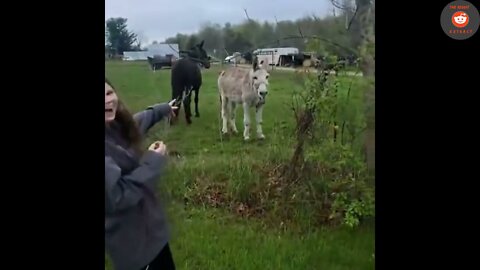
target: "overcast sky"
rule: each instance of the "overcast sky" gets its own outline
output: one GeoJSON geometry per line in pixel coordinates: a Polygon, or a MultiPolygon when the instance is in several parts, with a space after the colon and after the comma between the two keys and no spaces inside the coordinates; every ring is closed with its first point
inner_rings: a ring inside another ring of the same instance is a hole
{"type": "Polygon", "coordinates": [[[105,19],[113,17],[123,17],[128,19],[128,27],[142,38],[144,43],[150,43],[155,40],[160,42],[179,33],[191,34],[199,30],[201,24],[207,22],[218,23],[223,26],[227,21],[233,24],[240,23],[246,19],[243,9],[246,8],[250,18],[263,21],[267,20],[274,22],[276,16],[278,21],[285,20],[294,20],[304,16],[314,14],[319,17],[332,13],[332,6],[329,0],[172,0],[168,1],[164,0],[105,0],[105,19]]]}

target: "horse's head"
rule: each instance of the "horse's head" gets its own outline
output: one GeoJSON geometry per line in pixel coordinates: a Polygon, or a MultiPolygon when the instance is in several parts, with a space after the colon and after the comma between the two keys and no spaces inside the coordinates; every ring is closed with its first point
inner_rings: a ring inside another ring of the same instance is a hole
{"type": "Polygon", "coordinates": [[[189,55],[194,58],[197,58],[206,69],[210,68],[210,58],[204,48],[203,49],[204,41],[203,39],[200,43],[195,45],[191,48],[190,47],[189,55]]]}

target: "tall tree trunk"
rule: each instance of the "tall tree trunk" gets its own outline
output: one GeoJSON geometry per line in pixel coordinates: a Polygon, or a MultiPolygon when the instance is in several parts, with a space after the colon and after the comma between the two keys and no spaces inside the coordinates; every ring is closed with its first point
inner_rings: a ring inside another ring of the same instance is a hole
{"type": "Polygon", "coordinates": [[[375,170],[375,30],[375,0],[356,0],[358,11],[357,13],[360,32],[361,35],[360,54],[361,61],[360,66],[363,76],[370,82],[365,90],[364,100],[366,120],[366,130],[364,138],[364,147],[368,169],[375,170]]]}

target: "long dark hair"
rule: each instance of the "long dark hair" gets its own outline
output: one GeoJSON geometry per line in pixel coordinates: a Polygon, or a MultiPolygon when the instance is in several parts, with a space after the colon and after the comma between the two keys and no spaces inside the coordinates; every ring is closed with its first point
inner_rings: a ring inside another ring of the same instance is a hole
{"type": "MultiPolygon", "coordinates": [[[[114,122],[118,125],[120,131],[120,135],[126,140],[129,146],[135,150],[138,154],[142,154],[142,137],[138,128],[137,124],[132,115],[120,98],[119,99],[114,122]]],[[[105,76],[105,83],[109,84],[116,92],[115,88],[109,80],[105,76]]]]}

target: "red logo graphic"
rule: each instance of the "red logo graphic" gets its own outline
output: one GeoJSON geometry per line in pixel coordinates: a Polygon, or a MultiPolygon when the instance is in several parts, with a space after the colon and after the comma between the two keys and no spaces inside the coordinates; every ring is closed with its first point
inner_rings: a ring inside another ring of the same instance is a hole
{"type": "Polygon", "coordinates": [[[452,17],[452,21],[453,25],[459,28],[462,28],[468,25],[469,21],[469,17],[468,14],[463,11],[457,11],[459,12],[455,12],[452,17]]]}

